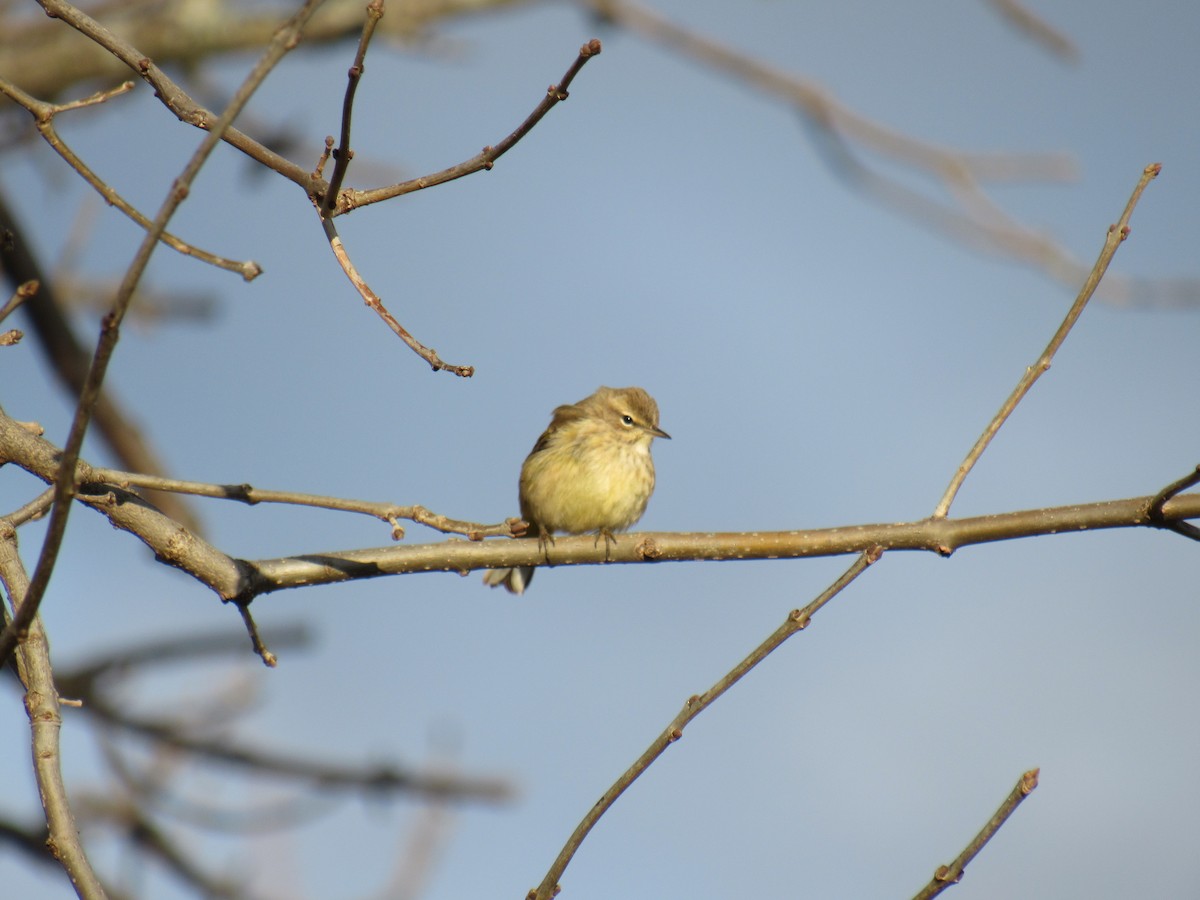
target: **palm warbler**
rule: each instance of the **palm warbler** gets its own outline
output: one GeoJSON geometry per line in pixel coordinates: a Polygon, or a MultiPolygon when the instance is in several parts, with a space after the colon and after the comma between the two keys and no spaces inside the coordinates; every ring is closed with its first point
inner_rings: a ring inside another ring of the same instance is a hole
{"type": "MultiPolygon", "coordinates": [[[[595,393],[573,405],[559,406],[522,466],[519,484],[519,500],[522,518],[529,524],[528,536],[537,537],[544,550],[556,531],[572,534],[595,532],[607,542],[616,541],[612,534],[628,529],[642,517],[656,482],[651,452],[652,439],[671,437],[658,427],[659,413],[655,400],[640,387],[618,388],[600,387],[595,393]]],[[[493,587],[503,584],[509,592],[521,595],[533,577],[533,567],[488,570],[483,581],[493,587]]]]}

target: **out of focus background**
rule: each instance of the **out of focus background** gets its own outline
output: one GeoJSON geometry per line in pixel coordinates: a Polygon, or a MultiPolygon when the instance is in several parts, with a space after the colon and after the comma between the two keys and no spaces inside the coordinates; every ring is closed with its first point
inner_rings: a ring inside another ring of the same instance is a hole
{"type": "MultiPolygon", "coordinates": [[[[969,477],[951,514],[965,516],[1152,494],[1200,462],[1196,388],[1200,214],[1200,6],[1030,1],[1028,8],[1071,45],[1020,29],[1002,4],[653,1],[648,7],[522,2],[428,20],[415,36],[377,35],[357,97],[349,185],[371,188],[446,168],[499,141],[520,123],[592,36],[604,42],[562,103],[491,170],[338,218],[351,259],[400,321],[450,363],[475,365],[473,379],[432,372],[364,306],[334,261],[309,202],[297,188],[225,145],[214,154],[169,230],[209,251],[263,265],[254,283],[159,247],[106,382],[176,477],[404,503],[483,523],[515,515],[517,470],[554,408],[607,385],[642,385],[656,397],[672,441],[655,444],[659,486],[639,529],[662,531],[806,529],[928,516],[963,455],[1056,328],[1146,164],[1162,162],[1102,289],[1045,375],[969,477]],[[662,22],[760,67],[749,71],[674,42],[662,22]],[[782,79],[825,92],[826,119],[785,99],[782,79]]],[[[1026,769],[1041,767],[1041,785],[969,868],[955,897],[1185,897],[1200,891],[1194,812],[1200,799],[1198,546],[1166,531],[1114,530],[974,546],[951,557],[891,553],[702,716],[597,825],[562,878],[563,898],[910,897],[977,832],[1026,769]]],[[[210,733],[294,758],[500,778],[514,789],[507,802],[453,801],[294,784],[174,752],[64,709],[63,769],[81,804],[133,797],[137,776],[165,784],[150,813],[181,852],[239,896],[259,898],[525,897],[589,807],[676,714],[848,566],[848,559],[544,569],[523,598],[485,589],[477,575],[430,574],[281,592],[253,604],[264,634],[303,624],[309,646],[279,645],[275,671],[252,656],[236,612],[91,511],[76,509],[42,612],[58,672],[141,642],[229,632],[238,652],[132,669],[111,686],[124,708],[145,716],[211,716],[210,733]]],[[[27,114],[4,101],[1,189],[73,307],[72,324],[92,347],[100,313],[143,236],[33,136],[27,114]]],[[[203,134],[177,121],[141,82],[131,94],[56,119],[64,140],[116,189],[151,216],[203,134]]],[[[337,128],[358,26],[342,40],[300,47],[270,76],[238,125],[308,169],[337,128]]],[[[386,525],[343,513],[197,499],[193,506],[217,547],[246,559],[388,545],[386,525]]],[[[0,405],[62,446],[74,408],[31,337],[0,352],[0,405]]],[[[99,869],[128,896],[183,899],[203,892],[115,829],[89,824],[83,836],[99,869]]],[[[40,815],[21,694],[11,681],[0,692],[0,820],[35,829],[40,815]]],[[[200,102],[219,110],[258,58],[255,49],[166,67],[200,102]]],[[[59,898],[73,893],[63,874],[0,840],[0,878],[6,897],[59,898]]],[[[21,85],[29,72],[3,70],[4,34],[45,19],[34,3],[0,7],[0,77],[21,85]]],[[[0,471],[0,515],[30,500],[43,486],[11,465],[0,471]]],[[[45,524],[20,529],[22,555],[32,569],[45,524]]],[[[232,17],[243,7],[190,3],[178,15],[232,17]]],[[[124,76],[70,87],[69,99],[118,83],[124,76]]],[[[84,458],[114,463],[93,436],[84,458]]],[[[406,542],[445,540],[412,524],[406,542]]],[[[417,6],[389,2],[385,22],[417,6]]]]}

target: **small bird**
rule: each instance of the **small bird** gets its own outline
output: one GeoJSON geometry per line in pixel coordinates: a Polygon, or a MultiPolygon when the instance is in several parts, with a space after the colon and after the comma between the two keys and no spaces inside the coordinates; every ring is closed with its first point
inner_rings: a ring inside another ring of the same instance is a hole
{"type": "MultiPolygon", "coordinates": [[[[556,531],[574,535],[595,532],[608,543],[615,542],[614,533],[627,530],[641,518],[656,484],[650,445],[655,437],[670,438],[659,426],[659,410],[653,398],[640,387],[614,388],[604,387],[575,404],[559,406],[522,466],[519,483],[519,501],[522,518],[529,524],[528,536],[537,537],[544,550],[556,531]]],[[[533,566],[488,570],[483,581],[493,587],[502,585],[513,594],[522,594],[533,578],[533,566]]]]}

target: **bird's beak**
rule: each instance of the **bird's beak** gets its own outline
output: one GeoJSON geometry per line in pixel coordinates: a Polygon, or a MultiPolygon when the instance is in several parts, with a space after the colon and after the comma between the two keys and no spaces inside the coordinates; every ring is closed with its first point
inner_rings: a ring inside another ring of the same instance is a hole
{"type": "Polygon", "coordinates": [[[671,436],[663,430],[655,426],[645,429],[654,436],[660,438],[671,439],[671,436]]]}

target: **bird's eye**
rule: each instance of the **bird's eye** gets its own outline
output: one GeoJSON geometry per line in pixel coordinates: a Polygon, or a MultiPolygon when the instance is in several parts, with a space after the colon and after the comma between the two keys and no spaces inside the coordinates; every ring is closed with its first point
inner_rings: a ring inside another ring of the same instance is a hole
{"type": "Polygon", "coordinates": [[[623,424],[630,427],[634,425],[634,420],[632,416],[628,414],[621,415],[621,420],[623,424]]]}

